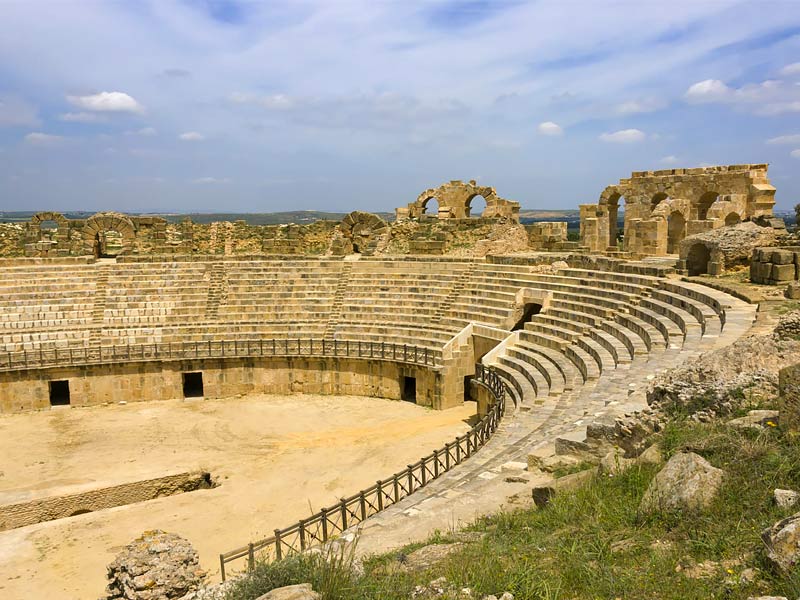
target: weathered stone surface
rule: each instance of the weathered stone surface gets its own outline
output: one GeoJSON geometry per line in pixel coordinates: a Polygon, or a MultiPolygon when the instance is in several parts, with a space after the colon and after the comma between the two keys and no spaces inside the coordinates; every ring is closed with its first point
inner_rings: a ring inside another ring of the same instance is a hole
{"type": "Polygon", "coordinates": [[[626,459],[622,450],[617,449],[609,452],[602,458],[599,467],[601,473],[608,474],[616,474],[625,470],[636,463],[636,459],[626,459]]]}
{"type": "Polygon", "coordinates": [[[773,493],[773,498],[776,505],[782,508],[791,508],[798,504],[800,500],[800,493],[793,490],[781,489],[775,489],[773,493]]]}
{"type": "Polygon", "coordinates": [[[108,583],[106,600],[163,600],[178,599],[196,590],[203,584],[206,574],[199,566],[199,558],[197,553],[189,542],[180,536],[156,530],[146,532],[127,546],[108,567],[108,583]]]}
{"type": "Polygon", "coordinates": [[[693,452],[675,454],[651,482],[642,499],[640,509],[645,512],[651,512],[659,510],[697,510],[707,507],[716,495],[723,480],[723,471],[714,467],[702,457],[693,452]]]}
{"type": "Polygon", "coordinates": [[[779,412],[775,410],[750,410],[746,416],[730,420],[727,424],[734,427],[742,429],[753,429],[760,430],[771,425],[768,424],[777,425],[779,417],[779,412]]]}
{"type": "Polygon", "coordinates": [[[317,592],[313,591],[311,584],[306,583],[279,588],[271,591],[257,598],[257,600],[319,600],[320,596],[317,592]]]}
{"type": "Polygon", "coordinates": [[[429,568],[463,547],[462,543],[457,542],[448,544],[432,544],[418,549],[404,557],[401,562],[405,570],[412,571],[417,571],[429,568]]]}
{"type": "Polygon", "coordinates": [[[800,299],[800,283],[796,282],[790,282],[787,286],[784,296],[789,299],[800,299]]]}
{"type": "Polygon", "coordinates": [[[782,596],[763,596],[755,597],[751,596],[747,598],[749,599],[747,600],[788,600],[786,597],[782,596]]]}
{"type": "Polygon", "coordinates": [[[800,512],[795,514],[780,521],[762,532],[761,536],[765,546],[768,560],[780,571],[791,572],[800,559],[800,512]]]}

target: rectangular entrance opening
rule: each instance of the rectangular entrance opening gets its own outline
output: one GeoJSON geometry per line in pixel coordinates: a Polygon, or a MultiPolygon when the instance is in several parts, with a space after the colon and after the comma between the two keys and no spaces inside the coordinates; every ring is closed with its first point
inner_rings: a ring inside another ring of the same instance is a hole
{"type": "Polygon", "coordinates": [[[472,396],[472,389],[471,382],[473,378],[472,374],[464,377],[464,401],[466,402],[474,400],[472,396]]]}
{"type": "Polygon", "coordinates": [[[402,396],[402,400],[410,402],[416,403],[416,377],[405,376],[403,377],[402,396]]]}
{"type": "Polygon", "coordinates": [[[69,380],[55,380],[49,382],[49,398],[51,406],[66,406],[70,405],[70,397],[69,380]]]}
{"type": "Polygon", "coordinates": [[[185,398],[204,397],[203,376],[202,372],[188,372],[183,374],[183,393],[185,398]]]}

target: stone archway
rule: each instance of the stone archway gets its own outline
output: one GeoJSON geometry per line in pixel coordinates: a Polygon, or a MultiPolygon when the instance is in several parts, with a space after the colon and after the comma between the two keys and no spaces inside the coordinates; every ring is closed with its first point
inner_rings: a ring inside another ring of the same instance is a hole
{"type": "Polygon", "coordinates": [[[705,244],[699,242],[694,244],[689,248],[686,259],[686,267],[689,276],[708,274],[708,266],[711,257],[711,253],[709,249],[705,244]]]}
{"type": "Polygon", "coordinates": [[[476,193],[467,198],[465,206],[465,217],[470,218],[479,218],[485,215],[489,207],[488,200],[483,195],[476,193]]]}
{"type": "Polygon", "coordinates": [[[741,222],[741,216],[736,212],[731,212],[726,216],[724,221],[726,226],[732,226],[737,224],[741,222]]]}
{"type": "Polygon", "coordinates": [[[431,196],[423,201],[420,207],[421,211],[420,216],[425,215],[439,218],[438,217],[440,205],[440,201],[434,196],[431,196]]]}
{"type": "Polygon", "coordinates": [[[388,224],[376,215],[360,211],[355,211],[348,214],[342,221],[340,225],[341,233],[350,247],[344,250],[354,253],[369,255],[374,253],[380,236],[388,232],[388,224]]]}
{"type": "Polygon", "coordinates": [[[714,203],[718,200],[719,196],[718,192],[714,191],[708,191],[700,197],[697,203],[697,220],[704,220],[708,218],[709,211],[714,203]]]}
{"type": "MultiPolygon", "coordinates": [[[[618,219],[619,219],[620,201],[622,201],[622,209],[624,213],[625,199],[623,191],[615,186],[610,186],[604,190],[600,198],[599,205],[605,207],[607,211],[608,227],[608,240],[606,249],[616,249],[618,244],[617,240],[619,232],[618,219]]],[[[623,218],[623,235],[624,233],[624,216],[623,218]]]]}
{"type": "Polygon", "coordinates": [[[97,258],[127,254],[131,252],[134,246],[135,238],[135,228],[131,220],[123,214],[110,212],[95,214],[87,220],[83,230],[84,253],[92,255],[97,258]],[[114,243],[119,245],[113,252],[109,252],[109,232],[116,232],[118,239],[114,243]]]}

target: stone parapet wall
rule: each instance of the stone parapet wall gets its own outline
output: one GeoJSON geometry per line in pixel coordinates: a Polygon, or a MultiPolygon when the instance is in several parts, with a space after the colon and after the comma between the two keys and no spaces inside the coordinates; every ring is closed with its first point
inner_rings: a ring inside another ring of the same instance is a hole
{"type": "Polygon", "coordinates": [[[757,248],[753,250],[750,267],[750,281],[754,283],[778,285],[798,279],[798,271],[800,264],[800,246],[776,248],[757,248]]]}

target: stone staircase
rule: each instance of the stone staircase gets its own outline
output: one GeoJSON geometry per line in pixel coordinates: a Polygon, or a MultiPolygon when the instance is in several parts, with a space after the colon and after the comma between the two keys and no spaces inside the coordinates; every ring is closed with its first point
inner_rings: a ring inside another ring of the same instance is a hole
{"type": "Polygon", "coordinates": [[[333,298],[332,307],[329,318],[326,324],[323,337],[327,340],[333,340],[336,330],[340,322],[344,297],[348,286],[353,269],[353,262],[344,262],[341,270],[340,275],[333,298]]]}
{"type": "Polygon", "coordinates": [[[224,261],[214,262],[210,270],[210,277],[205,316],[207,320],[217,320],[219,315],[219,308],[220,304],[227,296],[227,275],[224,261]]]}
{"type": "Polygon", "coordinates": [[[431,319],[431,323],[439,323],[442,319],[451,309],[456,300],[463,292],[472,276],[474,269],[473,265],[463,272],[453,286],[448,294],[436,310],[431,319]]]}
{"type": "Polygon", "coordinates": [[[92,327],[89,339],[89,345],[99,345],[101,341],[101,336],[105,318],[105,312],[108,296],[108,281],[112,270],[112,266],[108,264],[100,264],[97,268],[96,282],[95,287],[94,302],[92,310],[92,327]]]}

